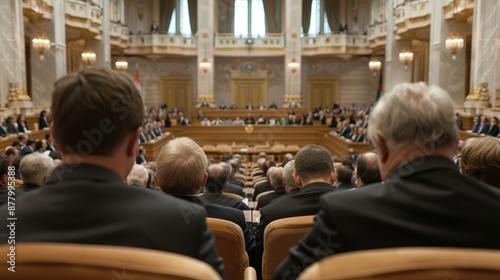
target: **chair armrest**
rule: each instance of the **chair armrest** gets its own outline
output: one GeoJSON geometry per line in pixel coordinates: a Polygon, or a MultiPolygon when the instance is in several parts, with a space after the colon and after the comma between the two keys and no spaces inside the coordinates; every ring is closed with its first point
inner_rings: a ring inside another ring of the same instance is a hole
{"type": "Polygon", "coordinates": [[[256,271],[252,266],[251,268],[250,266],[246,268],[244,272],[244,280],[255,280],[257,279],[257,275],[256,271]]]}

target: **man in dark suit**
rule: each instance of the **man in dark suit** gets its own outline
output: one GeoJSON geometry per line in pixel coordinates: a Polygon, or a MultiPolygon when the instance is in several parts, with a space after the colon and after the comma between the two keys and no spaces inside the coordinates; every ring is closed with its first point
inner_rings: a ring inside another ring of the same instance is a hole
{"type": "Polygon", "coordinates": [[[344,165],[338,168],[337,168],[336,172],[337,176],[336,177],[336,182],[333,184],[337,186],[336,187],[334,191],[337,192],[345,191],[355,189],[356,185],[351,182],[353,174],[353,169],[349,166],[344,165]]]}
{"type": "MultiPolygon", "coordinates": [[[[131,77],[126,73],[104,68],[86,68],[82,71],[72,73],[60,79],[55,83],[51,106],[55,125],[51,129],[57,148],[64,153],[63,164],[55,169],[41,188],[27,193],[16,199],[16,244],[22,242],[54,242],[127,246],[160,250],[185,255],[206,262],[223,275],[222,262],[215,249],[213,236],[206,226],[206,212],[202,207],[147,189],[130,187],[123,183],[134,163],[138,142],[138,137],[144,117],[144,106],[140,95],[131,77]]],[[[6,222],[9,212],[6,205],[0,208],[0,218],[6,222]]],[[[0,237],[7,236],[7,226],[0,228],[0,237]]]]}
{"type": "Polygon", "coordinates": [[[480,122],[475,126],[475,130],[473,130],[474,133],[481,134],[486,134],[488,131],[488,126],[486,117],[482,116],[480,118],[480,122]]]}
{"type": "Polygon", "coordinates": [[[356,168],[354,174],[355,179],[357,187],[360,187],[376,183],[380,183],[382,180],[380,174],[379,162],[379,158],[377,154],[373,152],[367,152],[360,154],[356,162],[356,168]]]}
{"type": "Polygon", "coordinates": [[[298,246],[290,248],[290,255],[276,270],[274,279],[293,279],[309,265],[330,255],[352,251],[381,248],[418,246],[485,248],[500,249],[498,238],[500,234],[500,225],[498,217],[490,214],[500,212],[500,190],[469,177],[463,176],[451,160],[455,151],[458,140],[458,131],[453,116],[453,102],[445,91],[435,86],[429,87],[423,83],[410,84],[406,83],[395,87],[381,98],[371,113],[369,134],[380,157],[380,169],[383,182],[351,191],[329,194],[320,199],[321,211],[316,215],[314,228],[299,241],[298,246]],[[390,108],[399,108],[397,116],[390,108]]]}
{"type": "Polygon", "coordinates": [[[486,132],[486,136],[487,135],[495,137],[500,133],[498,125],[498,119],[497,117],[493,117],[490,121],[490,125],[488,127],[488,131],[486,132]]]}
{"type": "Polygon", "coordinates": [[[145,166],[141,165],[135,164],[127,176],[126,181],[129,186],[137,187],[142,188],[147,188],[148,185],[149,173],[148,169],[145,166]]]}
{"type": "MultiPolygon", "coordinates": [[[[9,201],[13,203],[16,202],[19,197],[23,192],[14,187],[14,181],[8,180],[9,176],[8,173],[12,171],[9,167],[9,159],[5,154],[0,154],[0,206],[4,205],[7,206],[9,201]],[[9,191],[13,191],[10,193],[9,195],[9,191]]],[[[7,232],[5,228],[0,228],[0,243],[7,243],[7,240],[2,240],[2,237],[7,238],[7,232]]],[[[4,209],[6,215],[8,210],[6,207],[0,208],[4,209]]],[[[7,218],[5,216],[5,221],[7,218]]]]}
{"type": "Polygon", "coordinates": [[[47,134],[45,135],[46,145],[46,150],[49,151],[56,151],[56,149],[54,143],[53,138],[51,134],[47,134]]]}
{"type": "Polygon", "coordinates": [[[262,166],[262,170],[264,175],[266,175],[267,180],[263,183],[261,183],[256,186],[255,186],[252,198],[253,201],[255,201],[257,196],[261,193],[273,190],[269,178],[270,172],[272,171],[271,169],[275,167],[275,163],[273,161],[269,160],[265,160],[262,166]]]}
{"type": "Polygon", "coordinates": [[[148,163],[148,161],[146,157],[145,158],[146,150],[146,149],[141,146],[140,145],[137,156],[136,157],[135,163],[138,164],[144,164],[148,163]]]}
{"type": "Polygon", "coordinates": [[[249,210],[249,207],[244,203],[242,201],[232,197],[226,196],[222,194],[229,179],[229,172],[223,168],[223,166],[219,164],[212,164],[208,166],[208,177],[206,181],[205,188],[205,193],[200,196],[201,201],[205,203],[209,203],[222,205],[242,210],[249,210]]]}
{"type": "Polygon", "coordinates": [[[455,120],[457,127],[459,130],[463,130],[463,122],[461,118],[460,119],[460,115],[457,111],[457,113],[455,113],[455,120]]]}
{"type": "Polygon", "coordinates": [[[263,208],[264,207],[270,204],[273,200],[282,196],[286,194],[287,193],[283,185],[283,168],[281,167],[274,167],[270,173],[269,178],[270,183],[274,191],[268,194],[267,194],[260,197],[257,204],[257,209],[263,208]]]}
{"type": "Polygon", "coordinates": [[[5,137],[9,135],[9,134],[4,126],[4,120],[3,116],[0,116],[0,135],[1,137],[5,137]]]}
{"type": "Polygon", "coordinates": [[[224,169],[224,171],[230,174],[227,182],[224,188],[224,192],[229,193],[235,194],[240,196],[243,198],[245,197],[245,193],[243,192],[243,188],[237,185],[231,183],[231,179],[234,174],[235,170],[233,170],[233,168],[230,163],[225,162],[221,162],[220,164],[224,169]]]}
{"type": "Polygon", "coordinates": [[[26,145],[21,149],[20,153],[21,157],[23,155],[29,154],[34,152],[35,150],[36,141],[34,139],[30,138],[29,140],[28,138],[26,145]]]}
{"type": "MultiPolygon", "coordinates": [[[[260,210],[261,215],[260,222],[256,229],[256,256],[261,258],[263,251],[263,241],[264,231],[267,225],[276,220],[289,217],[312,215],[316,214],[319,210],[319,197],[334,190],[332,186],[335,180],[335,170],[330,152],[321,146],[313,145],[307,145],[300,149],[295,158],[295,168],[294,179],[295,183],[301,190],[297,193],[277,200],[266,206],[260,210]]],[[[260,273],[260,266],[255,269],[260,273]]]]}
{"type": "Polygon", "coordinates": [[[164,192],[195,204],[202,205],[206,209],[208,217],[223,219],[236,223],[241,228],[245,238],[246,249],[250,256],[253,251],[254,245],[254,239],[248,226],[245,221],[244,215],[242,211],[226,206],[208,203],[198,196],[198,195],[208,176],[206,172],[207,160],[206,156],[201,147],[192,140],[185,137],[181,137],[170,141],[162,148],[157,160],[157,169],[156,182],[164,192]]]}
{"type": "Polygon", "coordinates": [[[32,191],[38,189],[42,185],[43,185],[46,179],[54,169],[54,164],[53,159],[46,155],[37,152],[29,154],[23,157],[21,161],[19,170],[21,178],[24,183],[17,188],[23,191],[26,192],[32,191]]]}

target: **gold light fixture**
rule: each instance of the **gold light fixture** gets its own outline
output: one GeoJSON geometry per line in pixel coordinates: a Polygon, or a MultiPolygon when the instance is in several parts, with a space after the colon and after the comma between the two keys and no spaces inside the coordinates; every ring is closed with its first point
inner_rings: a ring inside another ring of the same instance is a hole
{"type": "Polygon", "coordinates": [[[91,49],[90,48],[86,50],[81,54],[82,60],[87,66],[89,66],[94,62],[96,61],[96,56],[95,52],[91,49]]]}
{"type": "Polygon", "coordinates": [[[300,65],[295,58],[292,58],[291,62],[288,63],[288,66],[292,72],[293,73],[294,73],[299,69],[300,65]]]}
{"type": "Polygon", "coordinates": [[[115,63],[115,68],[118,70],[127,70],[128,68],[128,62],[126,61],[122,58],[122,59],[117,60],[115,63]]]}
{"type": "Polygon", "coordinates": [[[49,39],[42,33],[39,33],[36,37],[32,39],[32,45],[35,50],[39,53],[39,57],[40,61],[44,61],[44,55],[46,51],[50,49],[51,45],[51,43],[49,39]]]}
{"type": "Polygon", "coordinates": [[[209,62],[207,58],[204,58],[200,64],[199,65],[201,70],[205,73],[210,69],[211,65],[211,63],[209,62]]]}
{"type": "Polygon", "coordinates": [[[374,77],[376,75],[378,71],[380,71],[382,64],[378,59],[374,58],[369,62],[369,68],[373,73],[374,77]]]}
{"type": "Polygon", "coordinates": [[[409,49],[405,48],[399,53],[399,60],[403,63],[406,71],[408,67],[408,64],[412,62],[413,60],[413,54],[409,49]]]}
{"type": "Polygon", "coordinates": [[[456,61],[456,56],[459,51],[464,47],[464,41],[463,39],[458,32],[454,31],[452,31],[450,35],[446,40],[445,43],[445,47],[452,55],[452,59],[456,61]]]}

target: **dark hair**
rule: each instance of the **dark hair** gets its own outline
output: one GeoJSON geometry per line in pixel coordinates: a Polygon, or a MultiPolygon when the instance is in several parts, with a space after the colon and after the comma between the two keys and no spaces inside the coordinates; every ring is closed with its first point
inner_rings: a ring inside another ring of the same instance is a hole
{"type": "Polygon", "coordinates": [[[61,160],[62,158],[62,154],[58,151],[51,151],[48,156],[55,160],[56,159],[57,159],[61,160]]]}
{"type": "Polygon", "coordinates": [[[35,140],[31,138],[30,137],[27,141],[26,145],[29,146],[37,142],[35,141],[37,140],[35,140]]]}
{"type": "Polygon", "coordinates": [[[17,150],[16,148],[12,147],[10,148],[8,148],[5,153],[5,155],[9,156],[15,154],[15,153],[17,150]]]}
{"type": "Polygon", "coordinates": [[[8,174],[9,160],[7,155],[1,154],[0,155],[0,177],[8,174]]]}
{"type": "Polygon", "coordinates": [[[270,167],[276,166],[275,162],[271,160],[266,160],[263,165],[263,171],[265,176],[267,176],[267,171],[268,171],[270,167]]]}
{"type": "Polygon", "coordinates": [[[130,133],[140,127],[144,119],[143,101],[129,74],[105,68],[87,68],[79,72],[72,73],[56,81],[52,99],[52,114],[54,127],[53,136],[60,146],[64,148],[64,153],[86,155],[109,155],[115,151],[117,139],[124,139],[130,133]]]}
{"type": "Polygon", "coordinates": [[[333,169],[333,164],[332,157],[329,151],[323,147],[316,145],[308,145],[301,148],[295,157],[295,166],[296,172],[298,176],[306,180],[310,178],[320,177],[324,177],[329,176],[333,169]]]}
{"type": "Polygon", "coordinates": [[[40,113],[40,117],[44,117],[44,115],[48,112],[46,110],[42,110],[40,113]]]}
{"type": "Polygon", "coordinates": [[[222,192],[228,178],[229,174],[225,171],[223,166],[218,164],[213,164],[208,167],[208,176],[206,184],[206,187],[209,192],[214,192],[218,193],[222,192]]]}
{"type": "Polygon", "coordinates": [[[12,144],[12,147],[21,146],[21,141],[19,140],[14,140],[12,144]]]}
{"type": "Polygon", "coordinates": [[[46,134],[45,137],[46,141],[47,140],[51,137],[51,134],[46,134]]]}
{"type": "Polygon", "coordinates": [[[379,182],[382,182],[379,167],[378,159],[378,155],[372,152],[368,152],[366,153],[362,153],[358,158],[356,163],[357,171],[357,175],[364,184],[366,185],[379,182]]]}
{"type": "Polygon", "coordinates": [[[337,169],[337,181],[341,183],[346,183],[351,182],[352,177],[353,173],[353,169],[349,166],[348,166],[345,165],[338,168],[337,169]]]}
{"type": "Polygon", "coordinates": [[[35,150],[37,150],[37,151],[43,147],[43,142],[40,140],[39,140],[35,142],[35,150]]]}
{"type": "Polygon", "coordinates": [[[18,140],[21,141],[27,138],[27,136],[22,134],[18,136],[18,140]]]}

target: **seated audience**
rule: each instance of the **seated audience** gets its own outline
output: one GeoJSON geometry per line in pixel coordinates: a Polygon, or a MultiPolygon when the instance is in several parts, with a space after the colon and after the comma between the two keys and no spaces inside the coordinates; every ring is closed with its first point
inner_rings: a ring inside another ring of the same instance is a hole
{"type": "Polygon", "coordinates": [[[480,137],[476,138],[470,138],[465,141],[461,154],[460,161],[460,169],[462,174],[472,177],[491,185],[500,188],[500,140],[493,137],[480,137]]]}
{"type": "MultiPolygon", "coordinates": [[[[9,160],[7,156],[3,154],[0,154],[0,178],[2,178],[0,181],[0,209],[5,211],[0,215],[7,221],[8,213],[8,201],[17,203],[18,198],[23,193],[13,186],[9,186],[8,181],[8,173],[10,172],[9,167],[9,160]],[[9,195],[10,190],[14,192],[14,196],[11,192],[9,195]],[[9,201],[9,196],[11,198],[9,201]]],[[[8,235],[8,228],[4,226],[4,227],[0,228],[0,236],[4,236],[6,238],[8,235]]],[[[2,243],[6,243],[6,241],[2,241],[2,243]]]]}
{"type": "Polygon", "coordinates": [[[224,192],[229,193],[235,194],[241,196],[243,199],[245,196],[242,187],[239,186],[232,183],[231,184],[231,180],[236,170],[233,170],[233,169],[232,165],[227,162],[221,162],[220,165],[224,168],[224,172],[229,174],[228,180],[224,188],[224,192]]]}
{"type": "Polygon", "coordinates": [[[242,210],[249,210],[248,206],[241,201],[235,198],[223,195],[222,193],[225,189],[228,182],[230,173],[220,164],[212,164],[208,166],[208,177],[206,181],[204,194],[200,196],[201,201],[205,203],[209,203],[222,205],[242,210]]]}
{"type": "MultiPolygon", "coordinates": [[[[241,228],[245,238],[247,252],[251,255],[254,247],[254,239],[245,220],[243,212],[237,209],[222,205],[212,204],[203,199],[198,195],[208,176],[206,172],[207,164],[207,159],[201,147],[192,140],[185,137],[181,137],[169,141],[162,149],[158,157],[157,167],[156,182],[164,192],[191,203],[203,205],[207,212],[208,217],[223,219],[233,222],[241,228]]],[[[186,214],[191,214],[187,211],[186,214]]]]}
{"type": "MultiPolygon", "coordinates": [[[[16,199],[16,204],[23,206],[16,209],[16,244],[24,242],[54,242],[127,246],[160,250],[185,255],[208,263],[223,276],[222,261],[214,247],[214,237],[206,225],[206,211],[201,207],[166,195],[141,188],[128,187],[124,182],[132,167],[136,154],[138,137],[144,118],[144,106],[140,95],[131,77],[127,73],[104,68],[92,67],[68,74],[55,82],[51,106],[54,125],[52,131],[58,150],[64,151],[63,164],[54,170],[41,189],[23,195],[16,199]],[[189,214],[189,221],[180,213],[180,209],[189,214]]],[[[6,204],[0,208],[0,220],[7,220],[8,210],[6,204]]],[[[0,227],[0,236],[8,236],[8,227],[0,227]]]]}
{"type": "Polygon", "coordinates": [[[376,183],[383,182],[380,175],[379,162],[379,158],[377,154],[373,152],[366,152],[361,154],[357,159],[356,164],[356,168],[354,172],[354,176],[357,187],[360,187],[376,183]]]}
{"type": "Polygon", "coordinates": [[[227,106],[223,103],[225,102],[221,102],[220,106],[219,104],[219,109],[223,110],[227,110],[227,106]]]}
{"type": "Polygon", "coordinates": [[[283,185],[285,189],[286,193],[286,194],[280,197],[281,198],[300,192],[300,188],[295,184],[294,177],[293,178],[295,171],[295,160],[291,160],[284,166],[283,171],[283,185]]]}
{"type": "Polygon", "coordinates": [[[0,116],[0,137],[5,137],[9,135],[9,133],[7,131],[6,127],[4,125],[4,120],[3,116],[0,116]]]}
{"type": "Polygon", "coordinates": [[[21,149],[20,154],[20,155],[24,155],[29,154],[34,152],[36,147],[36,141],[34,139],[30,138],[27,141],[25,146],[21,149]]]}
{"type": "Polygon", "coordinates": [[[42,110],[40,113],[40,115],[38,123],[39,124],[38,129],[42,129],[47,128],[51,125],[50,124],[47,117],[47,112],[46,110],[42,110]]]}
{"type": "MultiPolygon", "coordinates": [[[[256,229],[256,254],[261,259],[263,251],[263,243],[264,231],[267,225],[272,222],[279,219],[290,217],[313,215],[319,211],[320,207],[319,201],[321,196],[333,191],[332,185],[336,177],[330,152],[321,146],[313,145],[308,145],[301,148],[296,155],[295,162],[295,167],[296,171],[293,176],[296,184],[300,189],[298,193],[281,198],[260,209],[261,216],[260,221],[256,229]]],[[[258,271],[260,274],[260,267],[257,267],[258,271]]]]}
{"type": "Polygon", "coordinates": [[[32,131],[28,128],[28,127],[26,123],[26,118],[24,114],[19,114],[17,118],[17,127],[20,133],[27,133],[32,131]]]}
{"type": "Polygon", "coordinates": [[[211,126],[211,121],[206,117],[205,116],[201,122],[201,126],[211,126]]]}
{"type": "Polygon", "coordinates": [[[264,110],[266,107],[263,102],[264,101],[259,101],[259,106],[258,104],[257,109],[262,110],[264,110]]]}
{"type": "Polygon", "coordinates": [[[498,239],[500,228],[497,216],[490,214],[500,212],[500,190],[496,188],[461,174],[451,160],[455,152],[458,139],[458,131],[454,118],[453,102],[447,92],[435,86],[428,86],[422,83],[396,85],[390,92],[384,94],[370,113],[369,137],[373,142],[380,159],[380,171],[383,182],[351,191],[324,195],[320,200],[321,209],[316,216],[314,228],[300,240],[297,246],[291,247],[289,257],[276,269],[274,279],[293,279],[308,266],[330,255],[360,250],[395,247],[417,247],[424,246],[481,248],[500,249],[498,239]]]}
{"type": "Polygon", "coordinates": [[[254,116],[253,118],[249,112],[247,115],[247,116],[244,121],[246,125],[247,124],[255,124],[255,121],[254,116]]]}
{"type": "Polygon", "coordinates": [[[278,107],[275,102],[272,102],[270,106],[269,105],[269,109],[278,109],[278,107]]]}
{"type": "Polygon", "coordinates": [[[500,132],[498,125],[498,119],[497,117],[493,117],[490,121],[487,132],[484,134],[491,136],[496,137],[500,132]]]}
{"type": "Polygon", "coordinates": [[[285,187],[284,189],[283,182],[283,168],[281,167],[275,167],[270,169],[270,171],[269,180],[273,190],[273,192],[262,196],[258,199],[257,208],[258,209],[262,208],[266,206],[271,203],[274,199],[278,198],[286,194],[285,187]]]}
{"type": "Polygon", "coordinates": [[[131,170],[127,176],[126,181],[129,186],[131,186],[145,188],[147,187],[149,173],[145,166],[136,164],[134,165],[133,165],[131,170]]]}
{"type": "Polygon", "coordinates": [[[270,174],[272,170],[272,168],[275,168],[275,164],[273,161],[269,160],[266,159],[265,153],[264,152],[264,157],[258,158],[260,159],[264,159],[264,160],[261,167],[262,173],[263,171],[262,175],[265,175],[267,180],[265,182],[258,184],[255,188],[252,198],[253,201],[255,201],[257,196],[261,193],[273,190],[273,189],[270,182],[270,174]]]}
{"type": "Polygon", "coordinates": [[[336,180],[333,185],[336,186],[334,191],[337,192],[345,191],[355,189],[356,185],[351,182],[353,174],[353,170],[350,165],[342,165],[342,166],[336,169],[336,180]]]}
{"type": "Polygon", "coordinates": [[[43,185],[46,179],[54,169],[54,163],[53,159],[45,155],[38,153],[32,153],[23,157],[20,163],[20,176],[23,184],[18,187],[21,191],[28,192],[36,189],[43,185]]]}
{"type": "Polygon", "coordinates": [[[14,162],[19,155],[19,150],[13,147],[11,147],[6,150],[5,155],[8,157],[9,161],[9,166],[13,165],[14,162]]]}
{"type": "Polygon", "coordinates": [[[457,127],[459,130],[463,130],[463,122],[461,118],[460,119],[460,115],[457,111],[457,113],[455,113],[455,122],[457,126],[457,127]]]}
{"type": "Polygon", "coordinates": [[[148,163],[148,161],[145,155],[146,155],[146,149],[144,147],[140,146],[135,161],[136,164],[144,164],[148,163]]]}
{"type": "Polygon", "coordinates": [[[53,138],[51,134],[47,134],[45,135],[46,151],[56,151],[55,144],[53,138]]]}
{"type": "Polygon", "coordinates": [[[19,132],[17,125],[16,120],[14,117],[10,116],[6,118],[7,128],[7,132],[10,134],[18,134],[19,132]]]}
{"type": "Polygon", "coordinates": [[[474,133],[481,134],[486,134],[488,131],[488,121],[486,117],[482,116],[480,118],[480,122],[478,123],[477,124],[472,132],[474,133]]]}

